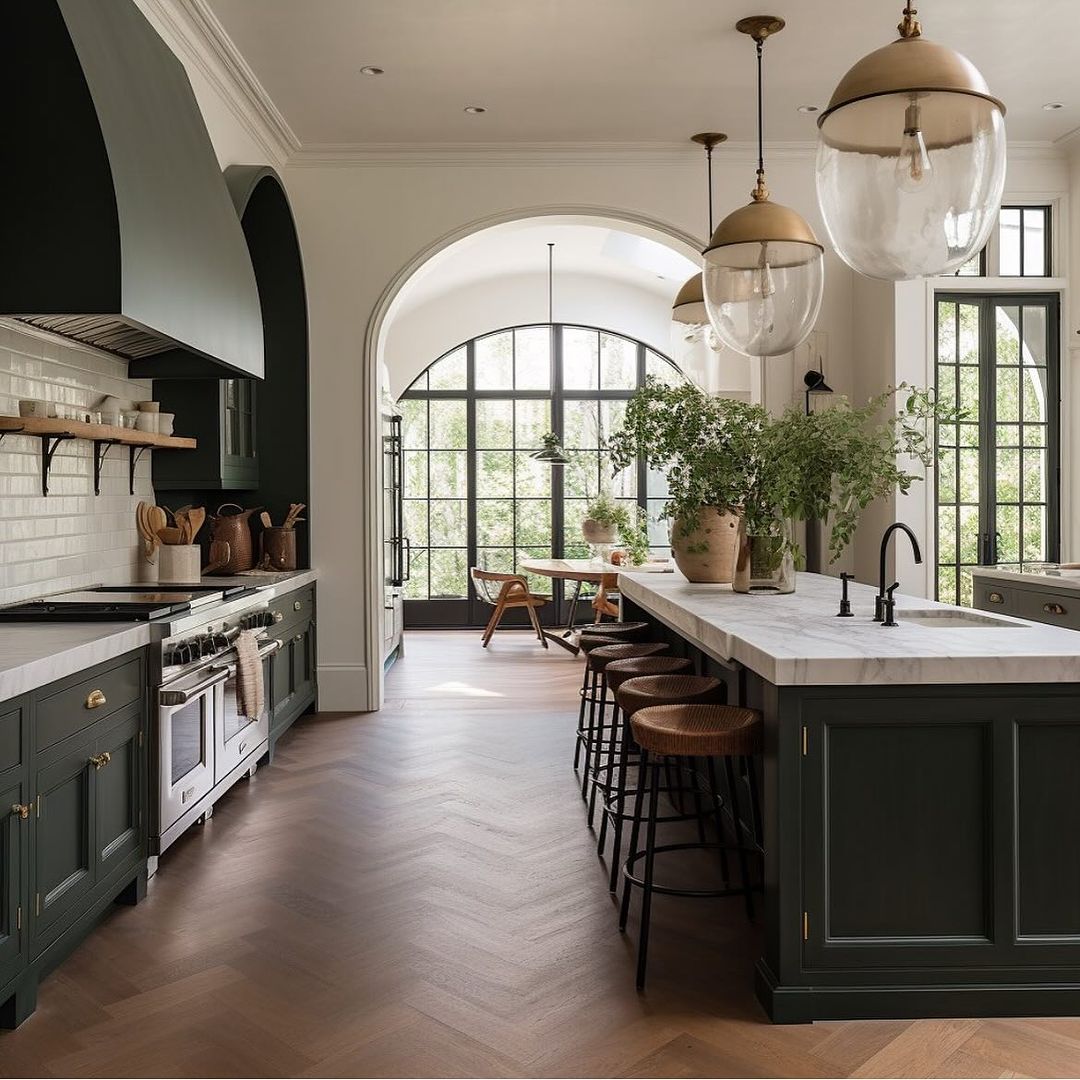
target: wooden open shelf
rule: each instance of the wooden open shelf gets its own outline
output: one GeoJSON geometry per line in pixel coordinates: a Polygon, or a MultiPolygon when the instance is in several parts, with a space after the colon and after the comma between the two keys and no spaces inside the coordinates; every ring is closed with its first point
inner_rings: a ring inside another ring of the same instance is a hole
{"type": "Polygon", "coordinates": [[[8,433],[41,438],[42,468],[42,495],[48,496],[48,480],[53,456],[61,442],[76,438],[94,442],[94,493],[99,496],[101,465],[110,448],[116,444],[129,447],[129,492],[134,495],[134,478],[136,463],[147,449],[197,449],[197,440],[190,438],[143,432],[133,429],[64,419],[0,416],[0,442],[8,433]]]}

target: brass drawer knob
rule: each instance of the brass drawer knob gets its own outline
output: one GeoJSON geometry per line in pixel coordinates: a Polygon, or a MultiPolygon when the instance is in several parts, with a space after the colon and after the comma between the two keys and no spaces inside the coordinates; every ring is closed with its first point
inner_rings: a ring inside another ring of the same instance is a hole
{"type": "Polygon", "coordinates": [[[302,602],[298,600],[293,602],[294,611],[298,612],[302,610],[302,602]]]}
{"type": "Polygon", "coordinates": [[[107,703],[106,695],[99,689],[94,689],[88,695],[85,702],[86,709],[94,709],[103,706],[107,703]]]}
{"type": "Polygon", "coordinates": [[[1043,611],[1048,614],[1059,615],[1063,615],[1068,614],[1066,610],[1060,603],[1047,603],[1043,605],[1043,611]]]}
{"type": "Polygon", "coordinates": [[[279,623],[283,621],[284,617],[284,613],[279,611],[273,611],[273,619],[274,623],[279,623]]]}
{"type": "Polygon", "coordinates": [[[89,761],[97,771],[111,763],[111,753],[107,751],[90,756],[89,761]]]}
{"type": "Polygon", "coordinates": [[[11,806],[11,813],[24,820],[28,818],[30,810],[30,806],[27,804],[22,804],[16,803],[11,806]]]}
{"type": "Polygon", "coordinates": [[[300,633],[295,635],[293,640],[296,642],[300,642],[303,638],[303,635],[304,634],[300,633]]]}
{"type": "Polygon", "coordinates": [[[988,601],[995,604],[1000,604],[1004,602],[1004,599],[1001,593],[997,592],[990,592],[988,595],[988,601]]]}

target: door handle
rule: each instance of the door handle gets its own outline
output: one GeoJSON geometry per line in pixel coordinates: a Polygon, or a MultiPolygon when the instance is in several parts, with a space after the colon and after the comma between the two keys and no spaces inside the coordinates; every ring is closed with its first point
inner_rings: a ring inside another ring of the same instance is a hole
{"type": "Polygon", "coordinates": [[[111,753],[107,751],[89,756],[89,763],[93,765],[96,770],[100,770],[110,764],[111,760],[111,753]]]}
{"type": "Polygon", "coordinates": [[[402,537],[401,541],[404,546],[403,553],[403,573],[401,579],[402,583],[409,581],[411,577],[411,540],[407,537],[402,537]]]}
{"type": "Polygon", "coordinates": [[[1067,609],[1059,603],[1047,603],[1043,605],[1043,611],[1048,614],[1059,615],[1063,615],[1067,614],[1067,609]]]}
{"type": "Polygon", "coordinates": [[[28,804],[22,804],[16,803],[11,805],[11,813],[18,816],[21,820],[25,820],[29,817],[30,807],[28,804]]]}

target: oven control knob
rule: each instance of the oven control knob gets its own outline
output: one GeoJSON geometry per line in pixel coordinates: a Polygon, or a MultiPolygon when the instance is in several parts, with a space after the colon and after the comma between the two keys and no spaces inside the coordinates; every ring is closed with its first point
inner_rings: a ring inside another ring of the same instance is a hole
{"type": "Polygon", "coordinates": [[[216,651],[212,635],[207,634],[198,638],[196,644],[198,651],[198,657],[200,658],[213,656],[216,651]]]}
{"type": "Polygon", "coordinates": [[[215,651],[224,650],[228,648],[230,643],[228,637],[223,633],[218,633],[213,635],[212,640],[215,651]]]}

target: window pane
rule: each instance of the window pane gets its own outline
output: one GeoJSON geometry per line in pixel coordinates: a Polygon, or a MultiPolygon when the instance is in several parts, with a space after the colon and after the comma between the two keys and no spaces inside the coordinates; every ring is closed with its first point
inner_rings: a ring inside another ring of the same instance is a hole
{"type": "Polygon", "coordinates": [[[513,430],[514,402],[509,399],[477,399],[475,404],[476,412],[476,446],[483,448],[508,449],[513,448],[513,430]]]}
{"type": "Polygon", "coordinates": [[[424,451],[404,451],[403,491],[406,498],[425,498],[428,494],[428,454],[424,451]]]}
{"type": "Polygon", "coordinates": [[[467,445],[466,401],[462,400],[434,400],[429,401],[429,446],[433,449],[465,449],[467,445]]]}
{"type": "Polygon", "coordinates": [[[462,346],[439,361],[429,369],[429,385],[431,390],[465,390],[467,385],[467,350],[462,346]]]}
{"type": "Polygon", "coordinates": [[[630,466],[613,474],[609,462],[605,459],[602,464],[604,472],[604,478],[610,485],[611,494],[617,499],[631,499],[636,500],[637,492],[637,469],[636,464],[630,466]]]}
{"type": "Polygon", "coordinates": [[[512,573],[516,571],[513,548],[496,548],[479,548],[477,552],[478,565],[480,569],[500,573],[512,573]]]}
{"type": "Polygon", "coordinates": [[[957,603],[956,586],[956,569],[951,566],[940,566],[938,573],[938,600],[947,603],[957,603]]]}
{"type": "Polygon", "coordinates": [[[620,430],[624,427],[627,404],[627,400],[605,400],[600,403],[600,415],[601,419],[599,433],[603,446],[607,446],[607,440],[612,433],[620,430]]]}
{"type": "Polygon", "coordinates": [[[477,544],[484,547],[491,546],[511,545],[513,541],[513,503],[508,499],[482,499],[477,501],[477,544]]]}
{"type": "Polygon", "coordinates": [[[467,596],[467,555],[464,549],[431,549],[429,557],[429,569],[430,581],[429,590],[431,598],[455,598],[467,596]]]}
{"type": "Polygon", "coordinates": [[[978,508],[973,506],[962,506],[959,512],[959,562],[964,563],[976,563],[979,557],[978,542],[979,533],[978,508]]]}
{"type": "Polygon", "coordinates": [[[1026,368],[1022,370],[1021,379],[1023,391],[1022,412],[1025,421],[1043,422],[1048,419],[1046,406],[1047,396],[1046,380],[1047,374],[1046,369],[1034,368],[1026,368]]]}
{"type": "Polygon", "coordinates": [[[427,425],[427,404],[426,400],[404,399],[399,403],[402,414],[402,438],[403,446],[408,449],[426,448],[428,444],[427,425]]]}
{"type": "Polygon", "coordinates": [[[506,331],[477,340],[475,344],[474,360],[475,368],[474,378],[476,389],[511,389],[513,374],[513,335],[511,331],[506,331]]]}
{"type": "Polygon", "coordinates": [[[606,334],[600,334],[600,351],[601,387],[605,389],[631,390],[637,386],[637,359],[638,347],[635,343],[627,339],[606,334]]]}
{"type": "Polygon", "coordinates": [[[1020,256],[1021,230],[1021,217],[1019,208],[1002,208],[999,218],[999,273],[1004,276],[1017,276],[1021,273],[1020,256]]]}
{"type": "Polygon", "coordinates": [[[563,376],[565,389],[594,389],[598,388],[599,354],[599,335],[596,331],[573,327],[563,329],[563,376]]]}
{"type": "Polygon", "coordinates": [[[954,364],[956,360],[956,304],[942,301],[937,303],[937,359],[939,364],[954,364]]]}
{"type": "Polygon", "coordinates": [[[664,386],[678,386],[684,384],[685,379],[671,362],[651,350],[646,350],[646,377],[652,377],[664,386]]]}
{"type": "Polygon", "coordinates": [[[1020,482],[1019,472],[1020,466],[1019,451],[999,448],[996,453],[996,497],[998,502],[1019,502],[1020,482]]]}
{"type": "Polygon", "coordinates": [[[531,500],[519,500],[515,503],[516,521],[516,541],[518,545],[551,547],[551,502],[545,499],[531,500]]]}
{"type": "Polygon", "coordinates": [[[1020,562],[1020,509],[1016,506],[998,506],[997,511],[997,560],[1001,563],[1020,562]]]}
{"type": "Polygon", "coordinates": [[[979,330],[980,320],[978,307],[971,304],[958,304],[959,331],[958,352],[958,363],[978,365],[979,361],[979,330]]]}
{"type": "Polygon", "coordinates": [[[514,456],[512,451],[479,451],[476,455],[476,480],[477,494],[487,497],[504,496],[513,497],[513,460],[514,456]]]}
{"type": "Polygon", "coordinates": [[[564,402],[564,446],[569,449],[595,449],[599,447],[598,403],[594,400],[575,400],[571,399],[564,402]]]}
{"type": "Polygon", "coordinates": [[[938,464],[938,497],[941,502],[955,502],[957,498],[957,469],[956,452],[950,450],[939,453],[938,464]]]}
{"type": "Polygon", "coordinates": [[[943,406],[951,408],[957,404],[957,382],[959,369],[954,365],[939,364],[937,375],[937,399],[943,406]]]}
{"type": "Polygon", "coordinates": [[[955,276],[980,276],[982,273],[982,252],[980,251],[959,267],[955,272],[955,276]]]}
{"type": "Polygon", "coordinates": [[[1019,384],[1019,371],[1014,369],[997,368],[997,420],[1004,422],[1014,422],[1020,420],[1019,384]]]}
{"type": "Polygon", "coordinates": [[[963,449],[959,450],[959,502],[977,504],[979,500],[979,482],[980,472],[979,453],[977,449],[963,449]]]}
{"type": "Polygon", "coordinates": [[[462,451],[431,451],[430,456],[430,497],[435,498],[466,498],[467,492],[466,452],[462,451]]]}
{"type": "Polygon", "coordinates": [[[1020,364],[1019,332],[1020,309],[1016,306],[999,306],[996,310],[996,352],[995,361],[999,366],[1020,364]]]}
{"type": "Polygon", "coordinates": [[[428,504],[426,500],[406,499],[404,503],[404,518],[403,523],[405,536],[409,538],[413,545],[426,546],[428,542],[428,504]]]}
{"type": "Polygon", "coordinates": [[[564,544],[584,545],[581,526],[585,518],[586,501],[582,499],[565,499],[563,516],[564,522],[564,544]]]}
{"type": "Polygon", "coordinates": [[[1025,447],[1037,447],[1046,445],[1046,424],[1025,424],[1023,428],[1023,442],[1025,447]]]}
{"type": "Polygon", "coordinates": [[[543,435],[551,430],[551,404],[549,400],[518,400],[515,404],[516,446],[520,449],[534,450],[541,447],[543,435]]]}
{"type": "Polygon", "coordinates": [[[404,592],[407,599],[428,599],[428,550],[424,548],[413,546],[409,555],[408,570],[408,578],[405,584],[404,592]]]}
{"type": "Polygon", "coordinates": [[[1046,450],[1024,450],[1023,455],[1023,496],[1025,501],[1041,503],[1047,501],[1046,450]]]}
{"type": "Polygon", "coordinates": [[[1047,313],[1044,307],[1024,306],[1023,311],[1024,351],[1024,363],[1045,366],[1047,362],[1048,333],[1047,328],[1047,313]]]}
{"type": "Polygon", "coordinates": [[[1046,506],[1026,506],[1023,511],[1023,547],[1022,556],[1025,561],[1043,561],[1047,558],[1046,527],[1046,506]]]}
{"type": "Polygon", "coordinates": [[[958,368],[959,376],[959,404],[965,413],[965,420],[972,422],[978,420],[980,412],[980,382],[979,371],[977,367],[966,366],[958,368]]]}
{"type": "Polygon", "coordinates": [[[955,508],[948,506],[942,506],[939,513],[938,532],[938,550],[940,559],[952,561],[956,561],[958,554],[956,521],[957,517],[955,508]]]}
{"type": "Polygon", "coordinates": [[[1017,424],[996,424],[996,443],[998,448],[1017,447],[1020,445],[1020,426],[1017,424]]]}
{"type": "Polygon", "coordinates": [[[516,463],[516,494],[520,497],[551,497],[552,466],[546,462],[533,459],[526,453],[518,452],[516,463]]]}
{"type": "Polygon", "coordinates": [[[462,500],[433,500],[430,505],[430,543],[432,547],[465,547],[468,542],[467,513],[467,502],[462,500]]]}
{"type": "Polygon", "coordinates": [[[1023,213],[1023,235],[1022,240],[1024,257],[1023,276],[1044,276],[1048,273],[1045,256],[1045,246],[1047,211],[1040,208],[1024,208],[1023,213]]]}
{"type": "Polygon", "coordinates": [[[599,491],[600,454],[594,452],[580,451],[572,459],[563,469],[564,492],[568,498],[593,498],[599,491]]]}
{"type": "Polygon", "coordinates": [[[551,350],[551,332],[549,326],[523,328],[514,332],[515,342],[515,385],[517,389],[547,390],[550,386],[551,350]]]}

